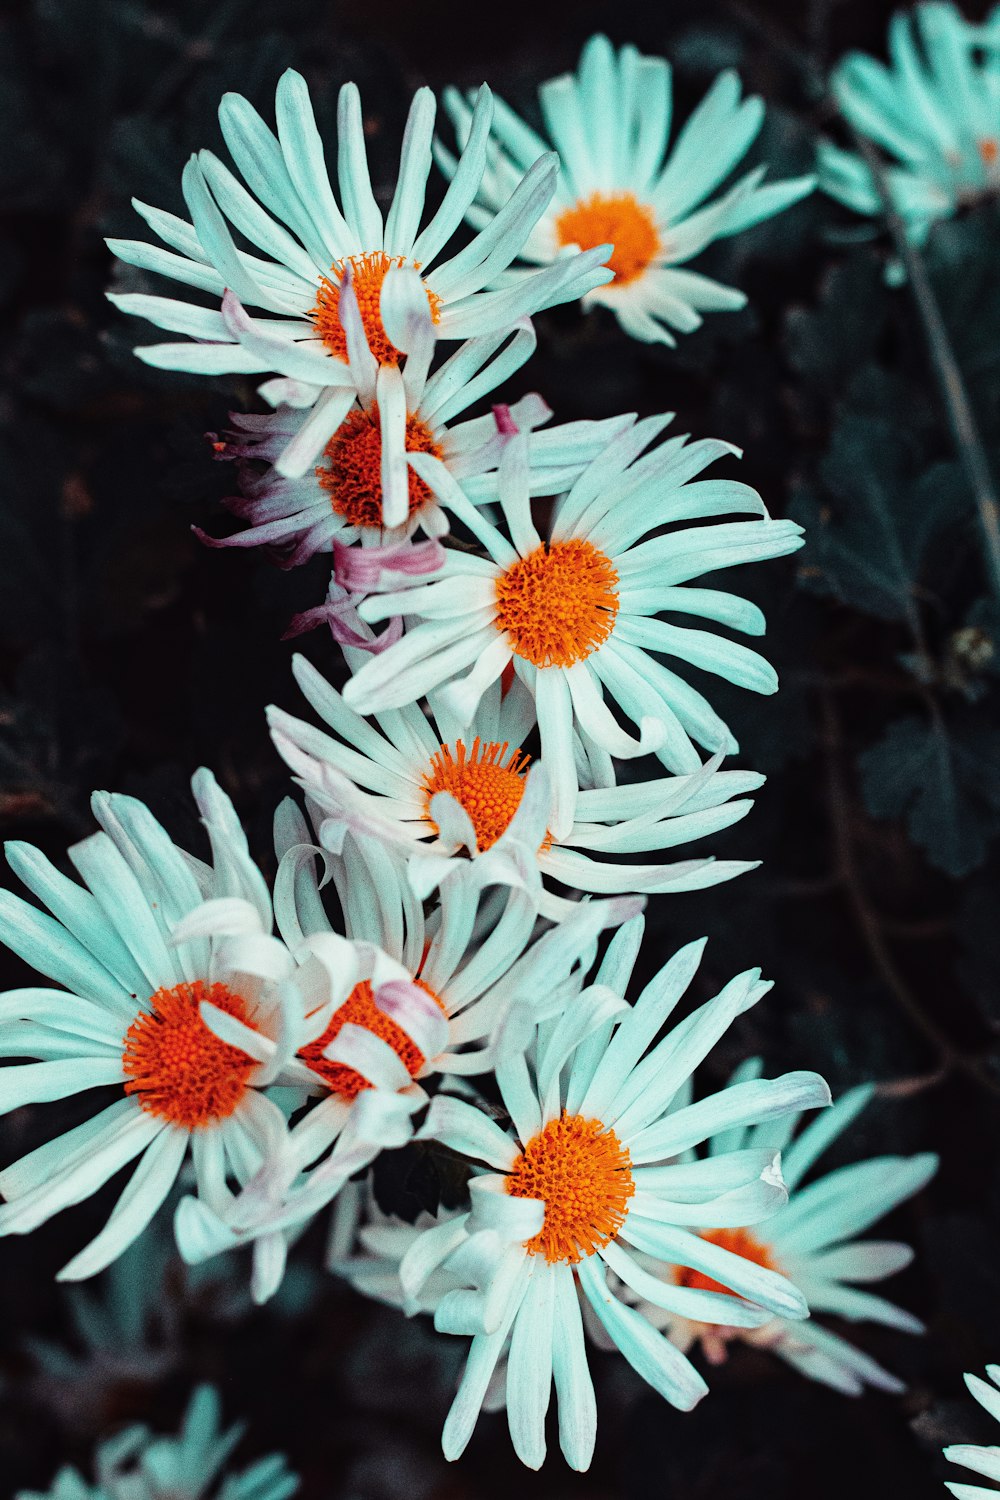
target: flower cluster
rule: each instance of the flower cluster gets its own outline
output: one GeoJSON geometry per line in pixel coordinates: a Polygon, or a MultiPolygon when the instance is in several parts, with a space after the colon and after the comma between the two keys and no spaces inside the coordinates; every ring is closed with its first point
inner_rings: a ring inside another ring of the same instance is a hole
{"type": "MultiPolygon", "coordinates": [[[[809,1318],[810,1310],[913,1328],[914,1320],[858,1287],[905,1264],[905,1247],[849,1241],[930,1177],[934,1159],[876,1160],[800,1188],[800,1180],[868,1094],[855,1091],[795,1137],[800,1114],[830,1104],[828,1086],[812,1071],[766,1078],[751,1064],[725,1087],[696,1099],[692,1077],[720,1039],[770,988],[753,969],[711,992],[698,978],[703,942],[687,942],[629,999],[648,897],[726,882],[752,866],[705,856],[666,861],[663,851],[716,834],[745,815],[762,777],[722,766],[739,744],[691,671],[769,695],[778,681],[766,658],[729,634],[762,635],[760,609],[704,576],[793,553],[803,538],[745,483],[707,470],[739,453],[727,442],[667,434],[669,415],[558,423],[538,393],[476,411],[534,352],[533,314],[561,302],[604,303],[634,337],[665,342],[744,297],[685,267],[705,245],[782,210],[812,188],[811,178],[763,185],[759,167],[713,197],[748,150],[764,113],[730,73],[719,78],[667,151],[671,112],[668,64],[594,37],[577,72],[541,89],[549,146],[488,91],[446,98],[460,154],[434,139],[435,99],[420,89],[407,119],[395,192],[384,218],[371,188],[358,90],[340,91],[335,192],[303,78],[289,71],[277,85],[275,133],[239,95],[222,100],[220,126],[241,180],[209,150],[192,157],[182,179],[190,220],[136,205],[164,246],[113,241],[121,260],[202,293],[201,303],[135,291],[112,295],[118,306],[184,338],[137,351],[151,365],[192,372],[261,374],[268,411],[237,415],[214,451],[236,464],[242,493],[230,505],[249,527],[215,545],[269,547],[282,567],[331,554],[330,594],[292,627],[327,621],[344,657],[336,687],[302,657],[293,671],[312,714],[268,710],[273,741],[300,792],[275,811],[273,882],[257,869],[233,806],[207,769],[196,772],[192,791],[209,843],[202,857],[179,847],[139,800],[96,793],[97,832],[68,851],[78,882],[26,844],[8,845],[9,864],[40,905],[0,893],[0,937],[51,983],[0,995],[1,1110],[104,1090],[93,1112],[0,1172],[0,1234],[26,1234],[132,1167],[104,1228],[60,1272],[69,1281],[94,1276],[138,1239],[179,1183],[175,1240],[190,1265],[245,1246],[258,1303],[278,1291],[290,1248],[309,1223],[332,1211],[332,1264],[357,1286],[472,1342],[443,1438],[448,1457],[462,1453],[484,1404],[505,1404],[516,1453],[537,1468],[554,1388],[561,1450],[576,1470],[590,1464],[598,1422],[585,1338],[613,1347],[673,1406],[689,1410],[708,1389],[688,1350],[717,1361],[736,1336],[766,1342],[807,1374],[850,1392],[895,1381],[870,1358],[809,1318]],[[465,1164],[468,1205],[411,1226],[386,1222],[358,1184],[381,1154],[417,1142],[447,1149],[465,1164]],[[434,212],[424,206],[435,158],[449,181],[434,212]]],[[[120,1441],[98,1493],[115,1497],[120,1455],[192,1500],[204,1493],[143,1437],[120,1441]]],[[[215,1474],[214,1413],[201,1395],[179,1448],[215,1474]]],[[[277,1470],[262,1498],[291,1493],[277,1470]]]]}

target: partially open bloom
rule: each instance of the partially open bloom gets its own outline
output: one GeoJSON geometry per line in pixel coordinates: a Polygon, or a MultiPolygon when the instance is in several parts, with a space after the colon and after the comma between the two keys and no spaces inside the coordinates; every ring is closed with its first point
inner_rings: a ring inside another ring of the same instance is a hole
{"type": "Polygon", "coordinates": [[[97,792],[92,805],[102,830],[68,851],[85,885],[64,877],[35,847],[18,842],[5,846],[13,871],[48,908],[51,916],[7,891],[0,893],[0,938],[23,959],[64,988],[25,988],[0,994],[0,1053],[37,1060],[0,1069],[0,1112],[61,1099],[95,1088],[114,1088],[118,1096],[85,1122],[46,1143],[0,1172],[0,1234],[30,1232],[62,1209],[89,1197],[125,1166],[140,1159],[104,1229],[59,1274],[77,1280],[99,1272],[139,1235],[169,1194],[190,1148],[198,1189],[212,1199],[230,1174],[244,1181],[259,1165],[282,1115],[262,1090],[281,1077],[293,959],[278,939],[269,936],[272,922],[269,888],[252,862],[235,812],[209,772],[202,770],[193,779],[194,795],[212,843],[212,864],[207,866],[175,846],[141,801],[97,792]],[[197,924],[206,903],[255,914],[250,931],[239,922],[209,939],[197,924]]]}
{"type": "Polygon", "coordinates": [[[220,311],[186,301],[139,294],[112,295],[116,305],[186,339],[139,348],[139,358],[158,367],[210,374],[274,372],[279,378],[264,389],[274,399],[315,406],[310,422],[318,451],[339,425],[353,396],[340,297],[346,274],[352,275],[361,310],[361,333],[379,366],[395,368],[401,356],[382,318],[382,286],[390,269],[405,266],[419,272],[436,333],[441,339],[463,339],[496,332],[545,307],[575,298],[607,278],[600,252],[567,258],[512,288],[484,291],[515,258],[556,187],[556,160],[552,153],[519,176],[483,231],[456,253],[440,259],[480,187],[494,105],[488,88],[480,89],[466,149],[444,202],[421,229],[436,105],[430,89],[418,89],[408,117],[394,198],[385,219],[372,194],[360,97],[355,84],[344,84],[338,99],[338,200],[332,189],[305,79],[288,69],[276,87],[276,136],[243,96],[227,93],[218,109],[222,134],[246,186],[209,150],[191,157],[181,180],[191,222],[137,202],[136,209],[168,249],[129,239],[108,242],[120,259],[220,298],[228,289],[229,305],[220,311]],[[239,247],[235,234],[251,244],[252,252],[239,247]]]}
{"type": "MultiPolygon", "coordinates": [[[[895,159],[885,172],[889,194],[913,244],[923,245],[933,225],[977,199],[1000,192],[1000,97],[995,56],[980,57],[974,47],[974,34],[957,7],[934,1],[893,17],[889,29],[889,66],[864,53],[848,53],[831,76],[831,89],[848,123],[895,159]]],[[[881,217],[881,198],[868,165],[857,155],[824,140],[819,147],[820,187],[861,215],[881,217]]]]}
{"type": "MultiPolygon", "coordinates": [[[[943,1449],[944,1457],[949,1461],[1000,1484],[1000,1447],[965,1444],[954,1444],[943,1449]]],[[[1000,1364],[986,1366],[989,1382],[967,1372],[964,1378],[969,1391],[980,1405],[996,1420],[1000,1422],[1000,1364]]],[[[993,1487],[946,1481],[946,1486],[958,1500],[995,1500],[999,1491],[993,1487]]]]}
{"type": "MultiPolygon", "coordinates": [[[[918,1319],[864,1288],[907,1266],[914,1256],[909,1246],[897,1242],[857,1240],[857,1236],[925,1185],[937,1169],[937,1157],[927,1152],[909,1158],[884,1156],[846,1166],[800,1187],[800,1183],[819,1157],[848,1127],[872,1096],[871,1086],[851,1089],[793,1140],[794,1119],[731,1132],[709,1143],[710,1160],[717,1151],[771,1146],[782,1151],[782,1170],[790,1198],[766,1223],[748,1230],[713,1226],[703,1231],[707,1240],[755,1263],[781,1271],[804,1294],[813,1315],[807,1323],[790,1323],[779,1317],[753,1331],[704,1325],[646,1306],[645,1313],[684,1349],[700,1338],[707,1355],[715,1364],[726,1358],[727,1340],[738,1337],[769,1347],[802,1373],[849,1395],[859,1395],[867,1384],[893,1393],[904,1389],[901,1383],[869,1355],[818,1322],[815,1314],[829,1313],[852,1322],[868,1320],[913,1333],[924,1331],[918,1319]]],[[[706,1278],[676,1265],[658,1272],[681,1286],[707,1286],[706,1278]]],[[[760,1074],[762,1062],[755,1058],[733,1076],[739,1084],[760,1074]]]]}
{"type": "MultiPolygon", "coordinates": [[[[751,633],[763,631],[761,612],[732,594],[683,586],[708,571],[791,553],[801,545],[801,528],[791,521],[770,519],[758,494],[748,486],[727,479],[690,482],[713,459],[736,450],[722,441],[675,438],[638,457],[669,417],[639,421],[612,441],[555,505],[546,541],[536,529],[529,502],[527,436],[512,437],[499,460],[499,498],[506,529],[500,531],[454,489],[448,505],[486,550],[486,558],[450,549],[434,581],[368,598],[358,612],[370,622],[402,615],[409,621],[403,638],[361,666],[344,688],[344,701],[361,715],[401,707],[436,689],[461,727],[472,725],[481,696],[511,663],[534,699],[541,749],[554,790],[553,835],[562,839],[572,827],[580,775],[574,752],[574,733],[583,751],[583,784],[613,782],[613,760],[654,753],[673,772],[694,773],[702,767],[695,740],[713,752],[734,752],[738,743],[703,695],[657,659],[666,654],[761,693],[776,691],[777,675],[758,653],[713,633],[685,629],[655,617],[662,612],[687,613],[751,633]],[[731,512],[763,517],[753,521],[679,528],[675,524],[731,512]],[[622,728],[604,699],[605,690],[640,731],[636,738],[622,728]]],[[[422,456],[414,454],[410,463],[422,473],[422,456]]]]}
{"type": "Polygon", "coordinates": [[[14,1500],[210,1500],[288,1500],[299,1488],[298,1476],[289,1471],[284,1455],[270,1454],[239,1471],[226,1472],[230,1457],[243,1435],[242,1425],[220,1430],[220,1400],[215,1388],[205,1385],[194,1391],[177,1437],[156,1437],[144,1425],[132,1425],[98,1447],[94,1457],[95,1485],[90,1485],[76,1470],[67,1467],[58,1473],[49,1492],[19,1491],[14,1500]]]}
{"type": "Polygon", "coordinates": [[[552,884],[596,894],[652,893],[691,890],[724,881],[752,867],[745,862],[694,857],[677,862],[637,865],[592,857],[671,848],[721,830],[746,815],[753,803],[744,795],[759,788],[763,778],[752,772],[724,772],[711,762],[695,773],[580,791],[573,824],[561,839],[551,832],[551,789],[547,787],[539,843],[520,817],[531,761],[522,747],[535,726],[533,704],[527,688],[515,675],[504,692],[498,680],[487,687],[470,728],[463,728],[434,694],[427,714],[411,703],[387,718],[384,732],[360,718],[305,658],[295,656],[292,669],[310,704],[334,731],[336,738],[276,708],[268,710],[274,743],[308,794],[321,845],[337,847],[345,826],[371,833],[409,858],[410,879],[422,892],[471,859],[517,841],[536,862],[547,887],[539,899],[542,914],[557,919],[575,906],[548,889],[552,884]]]}
{"type": "Polygon", "coordinates": [[[617,932],[596,974],[592,997],[531,1028],[526,1051],[514,1047],[497,1061],[496,1077],[511,1124],[508,1131],[471,1103],[439,1095],[433,1101],[420,1136],[440,1141],[490,1170],[471,1179],[472,1211],[422,1234],[399,1267],[404,1294],[417,1298],[431,1273],[442,1269],[456,1284],[436,1305],[435,1326],[441,1331],[473,1335],[467,1366],[444,1430],[444,1454],[455,1459],[469,1440],[495,1368],[509,1341],[507,1411],[514,1448],[527,1465],[538,1468],[545,1455],[544,1427],[553,1380],[558,1398],[560,1443],[571,1466],[588,1467],[596,1432],[595,1400],[586,1360],[578,1290],[624,1357],[673,1405],[688,1410],[706,1393],[706,1384],[679,1350],[608,1288],[608,1270],[634,1290],[681,1315],[759,1324],[776,1312],[791,1318],[806,1316],[805,1299],[784,1277],[703,1239],[697,1230],[716,1221],[738,1228],[768,1217],[786,1198],[777,1154],[770,1148],[724,1152],[709,1161],[669,1161],[720,1129],[775,1118],[829,1102],[828,1089],[816,1074],[800,1073],[723,1090],[696,1104],[673,1107],[690,1074],[733,1021],[770,989],[755,970],[738,976],[646,1052],[694,977],[704,944],[695,942],[677,953],[630,1007],[618,998],[627,981],[643,929],[639,918],[617,932]],[[730,1291],[666,1284],[640,1265],[639,1255],[688,1265],[730,1291]]]}
{"type": "MultiPolygon", "coordinates": [[[[738,75],[723,72],[680,132],[668,155],[672,105],[671,67],[664,59],[643,56],[631,45],[616,51],[605,36],[595,35],[584,47],[578,70],[542,84],[538,96],[549,137],[559,153],[560,169],[555,195],[520,249],[520,260],[534,265],[555,262],[571,248],[585,250],[610,241],[612,280],[583,294],[584,305],[600,303],[612,310],[627,333],[646,342],[676,343],[671,330],[688,332],[701,325],[703,312],[738,309],[746,303],[745,294],[683,267],[716,239],[731,236],[783,210],[812,190],[814,178],[803,177],[761,186],[764,166],[743,175],[720,196],[712,197],[746,154],[763,124],[764,106],[758,98],[742,100],[738,75]]],[[[550,149],[549,144],[497,98],[489,164],[467,217],[476,228],[486,225],[525,171],[550,149]]],[[[465,151],[476,127],[472,97],[449,90],[444,101],[465,151]]],[[[437,158],[457,182],[461,163],[439,145],[437,158]]]]}

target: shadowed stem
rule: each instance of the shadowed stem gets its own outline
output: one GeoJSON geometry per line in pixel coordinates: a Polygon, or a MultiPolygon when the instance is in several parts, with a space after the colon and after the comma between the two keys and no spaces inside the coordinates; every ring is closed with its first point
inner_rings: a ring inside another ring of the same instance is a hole
{"type": "Polygon", "coordinates": [[[977,506],[985,550],[985,557],[992,593],[1000,603],[1000,504],[967,392],[923,258],[907,238],[905,226],[893,203],[883,163],[873,144],[852,128],[851,132],[858,149],[870,170],[897,253],[905,268],[909,284],[924,328],[932,363],[958,452],[977,506]]]}

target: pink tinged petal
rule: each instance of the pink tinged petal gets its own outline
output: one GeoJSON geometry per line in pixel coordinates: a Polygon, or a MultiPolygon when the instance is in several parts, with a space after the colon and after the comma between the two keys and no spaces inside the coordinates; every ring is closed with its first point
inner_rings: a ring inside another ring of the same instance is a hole
{"type": "Polygon", "coordinates": [[[519,429],[512,416],[510,406],[506,404],[495,404],[492,409],[498,432],[505,436],[512,436],[518,433],[519,429]]]}
{"type": "Polygon", "coordinates": [[[407,1034],[427,1060],[431,1060],[446,1048],[448,1041],[448,1019],[435,999],[419,986],[405,981],[395,980],[384,984],[373,990],[373,998],[378,1008],[407,1034]]]}
{"type": "Polygon", "coordinates": [[[368,625],[360,620],[356,608],[356,600],[342,590],[337,582],[333,579],[326,603],[295,615],[281,639],[290,639],[327,623],[336,643],[376,655],[402,638],[403,626],[402,617],[393,618],[381,635],[376,636],[368,625]]]}
{"type": "Polygon", "coordinates": [[[359,548],[350,546],[335,540],[333,544],[334,578],[338,584],[355,594],[363,594],[379,587],[394,587],[396,574],[411,577],[436,572],[444,565],[446,554],[440,543],[434,540],[417,543],[408,541],[381,546],[359,548]]]}

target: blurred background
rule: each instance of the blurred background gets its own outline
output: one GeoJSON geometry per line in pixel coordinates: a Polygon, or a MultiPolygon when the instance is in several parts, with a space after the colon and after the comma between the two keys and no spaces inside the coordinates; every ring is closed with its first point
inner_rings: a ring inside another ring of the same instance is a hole
{"type": "MultiPolygon", "coordinates": [[[[929,1324],[926,1339],[865,1326],[851,1336],[909,1383],[906,1396],[850,1399],[810,1384],[762,1352],[737,1348],[697,1412],[682,1417],[649,1392],[620,1360],[593,1355],[601,1411],[597,1458],[589,1476],[572,1475],[556,1457],[536,1476],[514,1459],[502,1418],[484,1418],[463,1461],[445,1465],[438,1441],[463,1349],[321,1275],[322,1236],[307,1237],[279,1301],[254,1312],[236,1262],[187,1278],[155,1232],[111,1274],[71,1295],[52,1276],[101,1221],[117,1188],[0,1251],[0,1470],[6,1487],[47,1487],[60,1461],[88,1465],[94,1439],[137,1416],[171,1431],[196,1379],[217,1381],[228,1417],[248,1419],[247,1456],[279,1447],[303,1477],[302,1500],[489,1500],[510,1495],[703,1500],[887,1492],[917,1500],[942,1494],[941,1442],[992,1440],[960,1377],[999,1355],[1000,620],[988,600],[973,503],[956,457],[909,290],[885,286],[886,235],[817,196],[755,230],[711,248],[698,267],[750,293],[747,311],[713,316],[674,351],[631,343],[606,313],[565,308],[539,317],[539,352],[510,390],[539,389],[561,419],[676,410],[675,430],[732,440],[746,455],[719,468],[758,487],[772,511],[808,526],[807,547],[794,558],[741,572],[737,586],[763,605],[783,689],[774,700],[711,688],[742,744],[738,762],[769,775],[752,814],[712,845],[721,856],[763,859],[763,870],[703,894],[652,899],[644,961],[651,971],[683,940],[709,933],[702,999],[738,968],[759,963],[776,989],[718,1048],[704,1084],[719,1084],[742,1057],[762,1052],[770,1069],[819,1068],[837,1090],[874,1078],[879,1096],[828,1159],[933,1148],[943,1156],[938,1180],[877,1231],[915,1244],[917,1262],[887,1290],[929,1324]]],[[[287,783],[265,733],[263,705],[299,709],[282,630],[326,591],[323,559],[288,574],[251,552],[209,552],[190,533],[233,529],[220,503],[234,483],[210,445],[231,410],[257,409],[251,382],[159,374],[130,355],[150,332],[115,315],[103,291],[141,288],[140,274],[112,264],[103,236],[143,234],[129,197],[181,213],[180,168],[195,147],[223,148],[214,110],[223,91],[238,88],[270,119],[275,82],[288,64],[304,71],[329,140],[339,84],[359,83],[376,189],[392,190],[400,132],[414,87],[489,83],[531,121],[539,81],[572,67],[592,30],[672,59],[680,120],[725,66],[768,101],[768,121],[753,154],[780,177],[810,169],[818,133],[844,140],[824,92],[828,67],[853,46],[882,55],[890,5],[880,0],[673,0],[669,6],[535,3],[342,6],[331,0],[7,0],[0,25],[0,814],[3,836],[34,840],[54,858],[91,829],[89,790],[99,786],[143,796],[179,841],[201,847],[186,786],[195,766],[210,764],[236,801],[264,869],[271,870],[270,816],[287,783]]],[[[996,472],[1000,474],[1000,213],[987,201],[934,231],[926,262],[996,472]]],[[[377,1187],[383,1206],[411,1216],[450,1190],[413,1151],[383,1162],[377,1187]]],[[[0,1157],[5,1163],[79,1117],[75,1100],[0,1121],[0,1157]]],[[[295,644],[336,680],[337,648],[320,632],[295,644]]],[[[26,970],[3,954],[0,983],[27,983],[26,970]]]]}

